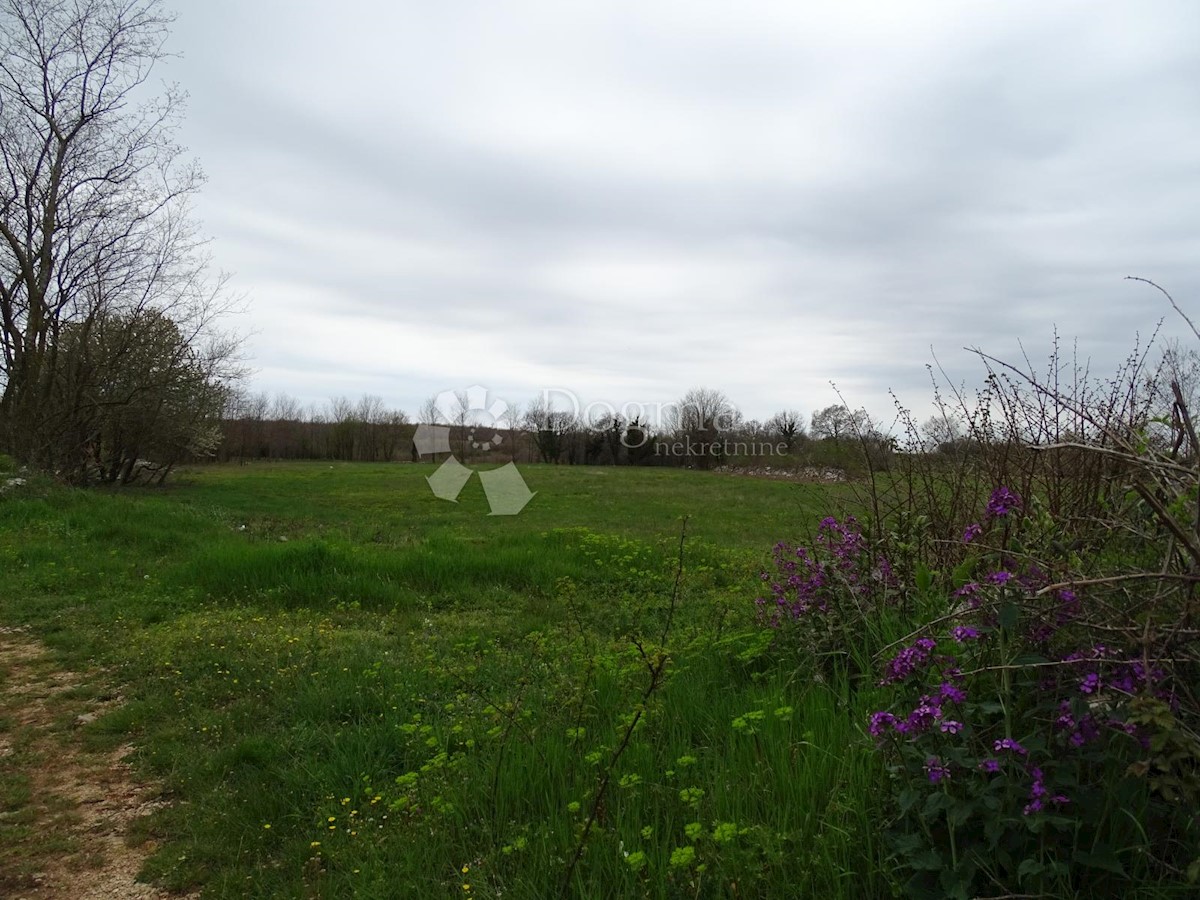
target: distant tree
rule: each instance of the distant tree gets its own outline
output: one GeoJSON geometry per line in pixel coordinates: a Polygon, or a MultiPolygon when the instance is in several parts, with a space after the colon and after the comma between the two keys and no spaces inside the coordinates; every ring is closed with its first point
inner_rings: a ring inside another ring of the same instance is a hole
{"type": "Polygon", "coordinates": [[[627,432],[627,424],[625,419],[617,413],[607,413],[594,422],[593,429],[599,440],[604,453],[603,461],[613,465],[619,464],[622,458],[623,440],[627,432]]]}
{"type": "Polygon", "coordinates": [[[409,423],[407,414],[402,410],[386,410],[381,421],[376,425],[380,430],[380,439],[381,459],[388,461],[395,461],[402,450],[405,438],[411,435],[412,429],[408,427],[409,423]]]}
{"type": "Polygon", "coordinates": [[[496,422],[497,427],[504,431],[504,441],[511,461],[516,461],[520,443],[518,439],[519,431],[523,415],[520,403],[513,402],[507,404],[504,411],[496,422]]]}
{"type": "Polygon", "coordinates": [[[302,409],[298,401],[289,395],[281,392],[276,394],[271,402],[269,417],[273,420],[287,422],[300,422],[303,417],[302,409]]]}
{"type": "Polygon", "coordinates": [[[236,423],[237,452],[240,461],[269,456],[269,449],[266,434],[266,423],[270,407],[270,398],[265,392],[255,393],[237,392],[228,406],[236,423]]]}
{"type": "Polygon", "coordinates": [[[464,390],[454,392],[454,401],[449,412],[451,423],[457,431],[460,461],[466,463],[469,459],[469,446],[468,435],[473,419],[473,413],[468,392],[464,390]]]}
{"type": "MultiPolygon", "coordinates": [[[[530,402],[523,416],[523,422],[526,429],[530,434],[542,462],[557,463],[571,450],[571,439],[576,430],[576,418],[572,412],[555,410],[543,395],[538,395],[530,402]]],[[[569,456],[568,461],[576,461],[569,456]]]]}
{"type": "Polygon", "coordinates": [[[798,439],[804,436],[804,417],[798,410],[790,409],[785,409],[774,414],[767,424],[775,434],[779,436],[789,452],[793,449],[798,439]]]}
{"type": "Polygon", "coordinates": [[[667,409],[667,424],[677,438],[682,438],[687,448],[686,459],[689,464],[708,469],[724,457],[722,438],[742,422],[741,413],[721,391],[703,387],[691,389],[675,404],[667,409]]]}
{"type": "Polygon", "coordinates": [[[965,429],[962,423],[956,417],[945,414],[931,416],[921,425],[921,434],[931,449],[943,452],[951,451],[963,438],[965,434],[965,429]]]}
{"type": "Polygon", "coordinates": [[[354,459],[355,441],[358,432],[355,404],[343,395],[329,399],[326,419],[330,424],[329,451],[331,458],[348,461],[354,459]]]}
{"type": "Polygon", "coordinates": [[[622,442],[626,458],[630,465],[645,465],[653,460],[653,436],[647,424],[643,423],[639,417],[634,417],[627,425],[622,442]]]}
{"type": "Polygon", "coordinates": [[[815,439],[828,439],[839,442],[857,437],[869,429],[871,424],[867,412],[861,409],[852,411],[844,404],[835,404],[813,413],[811,432],[815,439]]]}
{"type": "Polygon", "coordinates": [[[356,436],[355,441],[355,458],[365,461],[374,461],[380,458],[382,453],[382,429],[388,413],[382,397],[365,393],[360,399],[355,409],[354,415],[356,436]]]}
{"type": "Polygon", "coordinates": [[[437,400],[437,395],[433,395],[426,399],[419,408],[417,415],[417,419],[418,423],[428,425],[445,424],[438,409],[437,400]]]}

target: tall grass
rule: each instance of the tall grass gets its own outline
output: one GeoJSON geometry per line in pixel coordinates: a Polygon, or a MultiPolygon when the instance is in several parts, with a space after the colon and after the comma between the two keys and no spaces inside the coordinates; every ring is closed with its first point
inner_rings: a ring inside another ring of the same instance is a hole
{"type": "Polygon", "coordinates": [[[786,484],[696,473],[530,468],[542,511],[498,523],[466,495],[459,507],[431,505],[421,471],[408,467],[293,466],[209,468],[170,492],[81,493],[39,483],[0,501],[0,618],[29,625],[62,651],[63,661],[107,664],[126,703],[86,729],[89,741],[133,742],[139,767],[163,780],[173,803],[138,828],[158,845],[145,874],[171,888],[198,887],[213,897],[695,897],[860,896],[888,891],[876,826],[884,770],[860,739],[869,700],[835,679],[816,679],[783,649],[770,649],[751,617],[761,553],[785,529],[804,530],[812,505],[786,484]],[[693,517],[675,604],[671,603],[680,515],[693,517]],[[646,696],[647,659],[663,661],[661,685],[646,696]]]}

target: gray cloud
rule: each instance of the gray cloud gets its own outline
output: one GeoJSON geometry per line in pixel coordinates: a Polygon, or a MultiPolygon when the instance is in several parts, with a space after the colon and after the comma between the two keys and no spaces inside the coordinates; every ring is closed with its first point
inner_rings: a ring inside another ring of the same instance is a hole
{"type": "Polygon", "coordinates": [[[370,390],[411,411],[432,391],[479,382],[521,399],[548,385],[611,401],[672,399],[696,383],[723,388],[753,416],[791,405],[813,410],[834,401],[829,380],[882,416],[890,411],[889,387],[919,410],[929,403],[925,366],[932,345],[956,378],[977,379],[978,367],[960,348],[979,344],[1001,355],[1048,346],[1056,325],[1102,373],[1170,310],[1156,291],[1120,280],[1128,273],[1154,277],[1185,303],[1200,297],[1195,261],[1200,239],[1200,8],[1188,2],[1113,3],[849,4],[818,8],[792,3],[373,3],[328,5],[214,0],[202,9],[182,7],[173,42],[185,55],[169,69],[193,97],[184,137],[211,175],[200,206],[218,258],[252,299],[259,386],[311,399],[370,390]]]}

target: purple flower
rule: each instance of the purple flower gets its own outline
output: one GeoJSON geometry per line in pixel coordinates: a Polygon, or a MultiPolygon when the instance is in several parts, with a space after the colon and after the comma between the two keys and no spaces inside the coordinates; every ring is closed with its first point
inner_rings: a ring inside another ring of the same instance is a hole
{"type": "Polygon", "coordinates": [[[923,638],[916,641],[912,647],[902,649],[889,663],[882,684],[888,684],[904,680],[914,673],[925,667],[929,663],[932,651],[936,648],[936,642],[928,638],[923,638]]]}
{"type": "Polygon", "coordinates": [[[982,532],[982,528],[977,522],[968,526],[964,531],[962,539],[963,543],[970,543],[975,538],[979,536],[982,532]]]}
{"type": "Polygon", "coordinates": [[[1012,574],[1007,571],[1001,570],[988,575],[987,579],[991,584],[1002,585],[1006,583],[1012,578],[1012,574]]]}
{"type": "Polygon", "coordinates": [[[1029,797],[1029,803],[1023,808],[1023,814],[1027,816],[1033,813],[1042,811],[1046,802],[1054,805],[1062,805],[1070,802],[1066,796],[1058,794],[1046,800],[1048,791],[1045,785],[1043,771],[1035,766],[1030,772],[1033,777],[1029,797]]]}
{"type": "Polygon", "coordinates": [[[906,722],[908,727],[905,731],[920,733],[928,729],[934,722],[942,717],[942,711],[940,706],[933,705],[929,698],[923,697],[921,703],[908,716],[906,722]]]}
{"type": "Polygon", "coordinates": [[[941,699],[961,704],[967,699],[967,695],[966,691],[950,682],[943,682],[940,687],[940,693],[941,699]]]}
{"type": "Polygon", "coordinates": [[[954,720],[944,720],[940,725],[941,732],[953,735],[958,733],[963,727],[962,723],[954,720]]]}
{"type": "Polygon", "coordinates": [[[935,756],[927,757],[924,767],[930,782],[935,784],[950,777],[950,771],[948,767],[942,764],[939,758],[935,756]]]}
{"type": "Polygon", "coordinates": [[[1033,798],[1039,798],[1044,796],[1047,792],[1044,785],[1043,772],[1040,767],[1034,767],[1031,771],[1033,778],[1030,795],[1033,798]]]}
{"type": "Polygon", "coordinates": [[[980,600],[977,595],[980,589],[980,585],[975,582],[968,582],[954,592],[954,596],[958,597],[965,598],[972,609],[977,608],[980,604],[980,600]]]}
{"type": "Polygon", "coordinates": [[[963,643],[969,640],[977,639],[979,636],[979,632],[976,628],[968,626],[955,626],[951,633],[954,640],[959,643],[963,643]]]}
{"type": "Polygon", "coordinates": [[[979,766],[980,770],[989,773],[996,773],[1000,771],[1001,765],[998,759],[990,758],[980,762],[979,766]]]}
{"type": "Polygon", "coordinates": [[[1003,485],[994,490],[987,504],[987,515],[998,518],[1005,516],[1014,509],[1020,508],[1021,504],[1020,497],[1003,485]]]}
{"type": "Polygon", "coordinates": [[[1022,756],[1027,755],[1027,750],[1018,742],[1009,738],[1006,738],[995,741],[994,748],[995,752],[1010,751],[1022,756]]]}
{"type": "Polygon", "coordinates": [[[1059,606],[1056,616],[1057,624],[1062,625],[1077,617],[1081,611],[1081,604],[1076,594],[1069,589],[1062,589],[1058,592],[1059,606]]]}
{"type": "Polygon", "coordinates": [[[1079,688],[1080,692],[1086,694],[1091,694],[1096,692],[1100,686],[1100,677],[1098,673],[1093,672],[1086,675],[1080,683],[1079,688]]]}
{"type": "Polygon", "coordinates": [[[882,737],[886,728],[895,729],[898,722],[897,717],[888,711],[877,711],[870,716],[869,727],[869,733],[877,739],[882,737]]]}
{"type": "Polygon", "coordinates": [[[1070,730],[1074,729],[1076,725],[1076,721],[1070,710],[1071,706],[1070,701],[1063,700],[1060,704],[1060,714],[1055,721],[1055,727],[1060,730],[1070,730]]]}

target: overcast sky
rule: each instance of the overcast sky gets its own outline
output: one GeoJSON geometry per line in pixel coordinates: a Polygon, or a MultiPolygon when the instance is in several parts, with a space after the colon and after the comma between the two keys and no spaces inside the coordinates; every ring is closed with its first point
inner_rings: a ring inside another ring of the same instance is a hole
{"type": "Polygon", "coordinates": [[[955,379],[977,382],[980,368],[962,348],[976,345],[1004,358],[1047,354],[1055,325],[1098,370],[1109,371],[1165,315],[1169,334],[1182,333],[1162,295],[1123,276],[1151,277],[1200,315],[1200,2],[771,2],[356,0],[172,0],[179,13],[169,48],[183,55],[159,71],[191,94],[182,138],[210,176],[197,207],[217,262],[248,297],[255,388],[317,404],[334,395],[376,394],[412,415],[431,393],[479,384],[522,404],[541,389],[573,390],[586,401],[666,403],[697,384],[721,389],[751,417],[794,406],[807,413],[835,402],[832,380],[852,405],[889,417],[889,387],[917,411],[928,410],[931,348],[955,379]]]}

